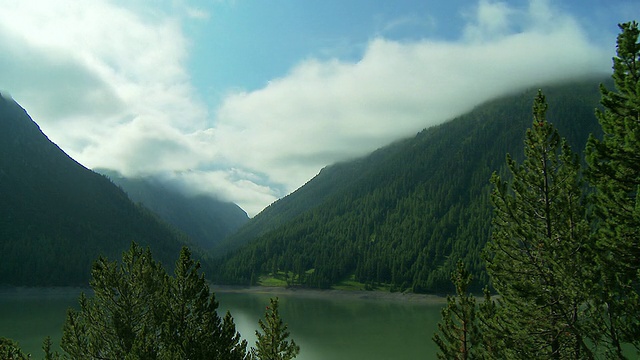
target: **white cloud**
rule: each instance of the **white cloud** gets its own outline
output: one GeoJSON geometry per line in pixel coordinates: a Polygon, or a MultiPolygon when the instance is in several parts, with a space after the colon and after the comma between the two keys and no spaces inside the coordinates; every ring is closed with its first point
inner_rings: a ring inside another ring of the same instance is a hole
{"type": "MultiPolygon", "coordinates": [[[[187,41],[181,31],[179,20],[153,11],[151,15],[140,10],[143,4],[135,3],[136,11],[117,6],[108,1],[92,0],[80,2],[73,0],[28,0],[24,1],[4,1],[0,13],[0,47],[3,55],[0,59],[0,86],[25,107],[47,135],[73,157],[88,167],[112,168],[130,176],[154,174],[195,169],[214,160],[216,151],[207,134],[208,112],[191,85],[185,65],[187,54],[187,41]]],[[[264,195],[264,189],[254,186],[238,196],[224,195],[227,199],[252,202],[242,205],[251,208],[251,203],[275,200],[264,195]],[[252,197],[254,191],[258,195],[255,202],[252,197]]],[[[205,191],[237,193],[240,186],[235,183],[195,183],[205,191]]],[[[203,18],[206,13],[186,7],[186,13],[191,17],[203,18]]]]}
{"type": "MultiPolygon", "coordinates": [[[[113,6],[104,1],[92,0],[84,2],[70,1],[30,1],[13,1],[0,12],[0,27],[3,38],[9,41],[9,66],[0,71],[14,80],[8,84],[16,98],[35,103],[29,110],[47,127],[48,123],[69,121],[83,116],[96,118],[86,120],[90,126],[111,121],[122,122],[141,114],[166,113],[167,109],[176,110],[197,108],[197,104],[187,98],[193,97],[188,76],[182,64],[186,55],[185,44],[176,22],[169,20],[148,24],[133,13],[113,6]],[[33,98],[46,99],[44,107],[33,98]]],[[[57,131],[53,126],[50,131],[57,131]]]]}
{"type": "Polygon", "coordinates": [[[260,185],[261,179],[251,173],[247,173],[242,170],[231,167],[220,170],[199,170],[171,173],[160,174],[160,178],[166,183],[174,186],[180,189],[188,195],[213,194],[220,200],[233,202],[240,205],[249,215],[254,215],[261,211],[265,206],[277,200],[280,194],[272,188],[266,185],[260,185]]]}
{"type": "Polygon", "coordinates": [[[206,11],[198,8],[190,7],[186,7],[186,12],[189,18],[191,18],[201,20],[207,20],[211,17],[210,16],[209,12],[206,11]]]}
{"type": "Polygon", "coordinates": [[[309,60],[300,64],[285,77],[271,81],[269,85],[257,91],[238,93],[228,97],[217,113],[216,143],[225,157],[254,171],[269,174],[271,181],[285,185],[289,191],[301,185],[325,165],[352,157],[363,155],[395,140],[463,113],[480,103],[500,95],[547,82],[560,81],[607,70],[610,56],[590,43],[576,23],[566,16],[553,16],[554,26],[547,26],[553,10],[540,1],[533,1],[530,9],[511,10],[506,4],[482,1],[474,18],[465,30],[465,35],[460,42],[425,41],[401,43],[380,38],[371,41],[362,59],[356,63],[309,60]],[[516,32],[509,32],[511,17],[516,14],[523,27],[516,32]]]}
{"type": "Polygon", "coordinates": [[[5,0],[0,15],[0,79],[0,86],[26,107],[48,136],[85,166],[113,168],[127,175],[162,174],[190,191],[215,193],[223,199],[236,202],[252,216],[280,196],[298,188],[328,164],[366,154],[401,137],[410,136],[424,128],[452,118],[493,97],[545,82],[566,79],[610,69],[610,55],[591,43],[577,23],[544,0],[532,0],[527,8],[514,8],[505,3],[482,0],[467,16],[460,41],[397,42],[381,37],[371,40],[359,62],[309,59],[301,62],[282,78],[271,80],[262,90],[230,93],[218,109],[207,109],[192,86],[186,63],[190,46],[181,29],[182,22],[194,18],[207,20],[208,12],[183,4],[183,19],[155,11],[143,12],[144,3],[135,3],[136,9],[117,6],[105,0],[20,0],[5,0]]]}
{"type": "Polygon", "coordinates": [[[510,7],[506,2],[494,2],[487,0],[480,0],[480,1],[474,12],[467,15],[469,22],[464,30],[464,37],[472,41],[480,41],[493,38],[506,35],[511,31],[513,16],[516,11],[510,7]]]}

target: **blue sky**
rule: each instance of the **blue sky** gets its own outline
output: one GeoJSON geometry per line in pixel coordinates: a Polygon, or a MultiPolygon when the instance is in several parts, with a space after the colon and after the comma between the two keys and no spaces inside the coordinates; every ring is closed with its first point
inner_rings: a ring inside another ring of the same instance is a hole
{"type": "MultiPolygon", "coordinates": [[[[325,59],[336,58],[347,61],[357,61],[362,55],[371,39],[382,36],[400,40],[416,40],[436,33],[436,28],[429,14],[429,7],[425,1],[370,2],[362,1],[279,1],[277,7],[266,1],[219,3],[208,10],[209,21],[195,22],[187,27],[194,40],[193,56],[190,61],[196,85],[205,89],[218,89],[214,84],[221,84],[220,88],[238,87],[254,89],[264,86],[268,80],[283,76],[301,60],[309,58],[325,59]]],[[[439,10],[455,11],[450,2],[441,2],[439,10]]],[[[440,31],[439,36],[452,36],[446,31],[440,31]]]]}
{"type": "Polygon", "coordinates": [[[131,176],[156,176],[191,193],[209,193],[241,205],[252,217],[270,203],[298,188],[329,164],[359,156],[456,116],[489,99],[554,81],[610,72],[618,23],[639,18],[640,2],[619,0],[417,1],[371,1],[128,0],[0,0],[0,90],[18,101],[56,144],[85,166],[110,168],[131,176]]]}
{"type": "MultiPolygon", "coordinates": [[[[220,99],[224,94],[225,89],[241,88],[247,90],[253,90],[263,87],[271,79],[285,76],[289,70],[301,61],[308,58],[323,59],[337,58],[344,61],[358,61],[362,56],[369,42],[380,37],[391,40],[409,42],[424,39],[456,41],[463,33],[464,24],[473,14],[475,2],[458,0],[448,1],[373,1],[369,0],[347,1],[252,1],[216,2],[205,8],[200,8],[204,21],[196,21],[186,24],[185,30],[193,42],[189,62],[194,84],[210,99],[220,99]]],[[[558,10],[572,14],[596,42],[611,41],[611,37],[618,30],[616,26],[634,7],[633,3],[598,0],[575,1],[555,2],[558,10]]],[[[527,1],[512,1],[503,3],[524,8],[529,5],[527,1]]],[[[510,24],[513,31],[519,31],[517,24],[510,24]]]]}

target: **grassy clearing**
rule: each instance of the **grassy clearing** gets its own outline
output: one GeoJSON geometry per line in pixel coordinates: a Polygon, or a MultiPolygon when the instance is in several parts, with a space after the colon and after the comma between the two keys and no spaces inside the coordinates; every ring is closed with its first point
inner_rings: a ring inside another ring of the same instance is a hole
{"type": "Polygon", "coordinates": [[[280,277],[281,276],[273,276],[271,273],[270,275],[266,275],[260,276],[258,281],[258,285],[262,286],[271,287],[287,287],[288,283],[284,280],[284,276],[280,277]]]}
{"type": "Polygon", "coordinates": [[[391,288],[388,284],[379,284],[373,285],[360,282],[355,279],[355,275],[353,274],[348,277],[332,287],[332,288],[337,290],[354,291],[378,291],[389,292],[391,288]]]}
{"type": "Polygon", "coordinates": [[[333,286],[332,288],[337,290],[354,291],[359,291],[366,290],[366,284],[359,282],[355,280],[355,275],[352,274],[347,278],[343,280],[339,283],[333,286]]]}
{"type": "MultiPolygon", "coordinates": [[[[378,284],[374,286],[356,281],[354,273],[337,284],[331,287],[330,289],[346,291],[377,291],[390,292],[390,286],[386,284],[378,284]]],[[[275,274],[271,273],[266,275],[262,275],[259,277],[257,285],[268,287],[281,287],[285,288],[292,285],[291,281],[294,275],[291,272],[287,273],[280,271],[275,274]],[[286,282],[288,278],[290,282],[286,282]]],[[[308,276],[313,273],[314,269],[309,270],[305,272],[308,276]]],[[[296,286],[295,282],[293,286],[296,286]]]]}

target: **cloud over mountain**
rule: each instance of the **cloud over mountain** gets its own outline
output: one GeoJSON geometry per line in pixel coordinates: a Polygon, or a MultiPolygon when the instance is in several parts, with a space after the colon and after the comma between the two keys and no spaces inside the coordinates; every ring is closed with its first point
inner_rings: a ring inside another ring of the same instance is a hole
{"type": "Polygon", "coordinates": [[[304,184],[325,165],[365,154],[383,145],[460,114],[493,97],[545,83],[610,71],[611,45],[594,42],[577,20],[545,0],[532,0],[523,7],[483,0],[465,10],[459,39],[424,38],[413,41],[401,41],[379,36],[371,38],[359,60],[306,58],[284,75],[270,80],[263,88],[228,92],[217,108],[210,108],[192,84],[188,69],[190,44],[184,29],[186,21],[215,21],[215,16],[185,5],[181,12],[167,13],[100,0],[84,1],[11,1],[0,13],[0,50],[7,55],[0,58],[0,86],[22,104],[54,142],[87,167],[111,168],[126,174],[159,174],[193,191],[217,193],[222,199],[236,202],[252,216],[274,200],[304,184]]]}

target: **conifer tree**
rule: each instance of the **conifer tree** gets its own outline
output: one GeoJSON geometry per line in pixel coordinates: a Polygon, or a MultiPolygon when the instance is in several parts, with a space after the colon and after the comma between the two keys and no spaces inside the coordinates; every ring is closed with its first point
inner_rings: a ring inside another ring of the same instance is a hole
{"type": "Polygon", "coordinates": [[[497,320],[498,308],[496,301],[492,299],[488,286],[483,289],[484,297],[484,301],[479,304],[477,311],[477,322],[479,337],[478,344],[482,350],[479,351],[481,359],[493,359],[510,358],[505,355],[509,352],[506,349],[513,348],[514,344],[509,341],[511,340],[508,336],[509,330],[504,328],[504,324],[497,320]]]}
{"type": "Polygon", "coordinates": [[[94,293],[91,299],[81,294],[79,311],[70,310],[63,330],[62,349],[74,359],[123,358],[134,355],[140,358],[154,358],[153,354],[158,353],[159,333],[155,328],[155,320],[163,311],[160,300],[162,288],[166,280],[166,272],[153,260],[149,248],[145,251],[134,243],[128,252],[123,253],[122,263],[111,262],[101,257],[93,265],[90,285],[94,293]]]}
{"type": "Polygon", "coordinates": [[[52,352],[52,342],[50,336],[47,336],[43,342],[42,349],[45,355],[44,360],[53,360],[60,359],[60,356],[58,352],[52,352]]]}
{"type": "Polygon", "coordinates": [[[588,180],[595,188],[595,213],[597,221],[597,245],[598,263],[601,270],[601,307],[594,312],[594,316],[605,314],[598,323],[598,331],[612,356],[623,358],[622,343],[630,343],[640,350],[640,201],[638,194],[640,187],[640,48],[638,23],[634,21],[618,25],[621,31],[617,39],[617,56],[613,58],[613,76],[615,91],[610,91],[601,84],[603,110],[596,110],[596,116],[603,129],[603,139],[599,140],[592,136],[587,143],[588,180]]]}
{"type": "Polygon", "coordinates": [[[270,305],[266,309],[264,321],[259,320],[259,325],[263,332],[256,331],[256,335],[257,339],[255,348],[252,348],[252,353],[255,360],[289,360],[295,358],[298,354],[300,349],[293,339],[288,340],[290,334],[287,326],[280,317],[278,307],[279,306],[278,297],[270,299],[270,305]]]}
{"type": "Polygon", "coordinates": [[[199,273],[200,264],[191,259],[191,252],[186,247],[181,250],[179,259],[176,264],[174,277],[168,279],[168,285],[163,298],[166,302],[166,312],[162,314],[163,334],[162,341],[166,344],[171,344],[171,351],[170,358],[193,359],[236,359],[241,360],[246,358],[246,341],[240,340],[240,336],[235,330],[231,316],[227,313],[223,321],[217,313],[219,305],[215,298],[215,294],[211,293],[203,274],[199,273]]]}
{"type": "Polygon", "coordinates": [[[476,314],[476,302],[474,296],[467,292],[473,276],[465,269],[464,265],[461,261],[458,262],[456,271],[452,273],[451,279],[456,289],[456,296],[447,296],[447,306],[441,311],[442,319],[438,326],[439,332],[434,335],[433,340],[440,350],[437,354],[438,359],[455,360],[467,360],[480,358],[480,336],[476,314]]]}
{"type": "Polygon", "coordinates": [[[218,304],[203,277],[198,272],[200,264],[193,261],[188,248],[183,248],[176,266],[174,277],[169,277],[161,266],[153,260],[149,249],[143,250],[133,243],[129,251],[124,253],[120,264],[101,258],[93,265],[91,285],[94,294],[91,299],[81,294],[79,311],[69,310],[64,326],[61,347],[69,358],[77,359],[247,359],[246,342],[241,340],[229,314],[222,321],[217,313],[218,304]]]}
{"type": "Polygon", "coordinates": [[[502,329],[503,334],[495,334],[496,344],[503,342],[506,353],[500,357],[529,359],[538,358],[556,359],[588,357],[591,351],[585,342],[586,317],[583,306],[588,296],[589,273],[585,271],[588,260],[588,233],[580,179],[580,165],[577,157],[546,118],[547,103],[540,90],[533,105],[533,125],[526,133],[523,164],[519,164],[507,153],[507,164],[512,177],[507,183],[494,173],[491,180],[495,187],[491,198],[494,208],[493,229],[490,241],[487,245],[487,270],[501,299],[495,319],[494,329],[502,329]]]}
{"type": "Polygon", "coordinates": [[[15,360],[26,360],[31,357],[23,353],[18,344],[14,341],[8,338],[0,337],[0,359],[15,360]]]}

